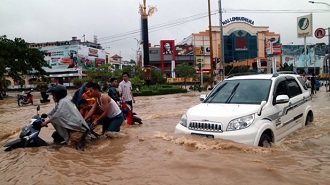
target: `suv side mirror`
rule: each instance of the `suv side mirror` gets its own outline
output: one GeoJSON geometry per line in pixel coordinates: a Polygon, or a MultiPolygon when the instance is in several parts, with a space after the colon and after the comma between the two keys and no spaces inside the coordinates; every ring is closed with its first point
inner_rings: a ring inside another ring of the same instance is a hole
{"type": "Polygon", "coordinates": [[[276,102],[275,100],[276,104],[280,104],[289,102],[289,97],[286,95],[278,95],[276,98],[276,102]]]}
{"type": "Polygon", "coordinates": [[[204,101],[206,99],[207,95],[205,94],[201,94],[199,97],[200,102],[201,101],[204,101]]]}

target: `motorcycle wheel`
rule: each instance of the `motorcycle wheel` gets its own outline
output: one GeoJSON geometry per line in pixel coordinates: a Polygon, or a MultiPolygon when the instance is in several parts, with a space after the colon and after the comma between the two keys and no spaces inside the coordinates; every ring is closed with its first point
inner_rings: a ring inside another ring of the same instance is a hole
{"type": "Polygon", "coordinates": [[[23,99],[19,99],[17,100],[18,102],[18,106],[23,106],[25,104],[23,102],[25,101],[23,99]]]}

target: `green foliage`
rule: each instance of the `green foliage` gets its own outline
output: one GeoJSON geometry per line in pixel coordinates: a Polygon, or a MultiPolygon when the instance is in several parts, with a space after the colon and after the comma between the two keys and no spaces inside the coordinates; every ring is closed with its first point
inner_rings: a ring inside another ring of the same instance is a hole
{"type": "MultiPolygon", "coordinates": [[[[5,77],[4,79],[5,74],[12,78],[16,81],[21,81],[23,76],[24,75],[28,75],[34,70],[38,72],[33,74],[36,76],[42,76],[47,73],[41,67],[50,67],[44,59],[44,53],[34,48],[29,48],[27,44],[24,39],[19,38],[15,38],[14,40],[7,39],[7,36],[0,36],[0,84],[4,85],[5,77]]],[[[5,88],[7,87],[2,87],[5,88]]]]}
{"type": "Polygon", "coordinates": [[[203,74],[203,82],[213,83],[212,82],[212,80],[210,75],[203,74]]]}
{"type": "MultiPolygon", "coordinates": [[[[133,65],[135,66],[125,66],[122,71],[123,72],[127,72],[129,74],[129,78],[132,78],[137,77],[141,79],[145,78],[144,77],[144,73],[143,71],[140,67],[133,65]]],[[[122,73],[120,73],[119,75],[121,78],[122,73]]]]}
{"type": "Polygon", "coordinates": [[[189,89],[194,91],[198,91],[201,92],[202,90],[202,88],[200,84],[196,84],[191,86],[190,85],[189,89]]]}
{"type": "Polygon", "coordinates": [[[255,71],[257,70],[253,70],[251,71],[249,66],[237,66],[229,65],[225,67],[226,76],[227,75],[238,73],[245,73],[255,71]]]}
{"type": "Polygon", "coordinates": [[[166,78],[164,78],[164,73],[160,70],[156,68],[151,68],[151,85],[160,84],[164,84],[166,82],[166,78]]]}
{"type": "Polygon", "coordinates": [[[97,83],[97,82],[102,81],[100,82],[105,82],[109,81],[109,80],[113,75],[112,70],[113,72],[113,70],[109,64],[105,64],[101,65],[97,68],[86,71],[86,73],[90,79],[97,83]]]}
{"type": "Polygon", "coordinates": [[[48,88],[48,84],[50,83],[46,82],[38,82],[34,83],[36,86],[36,90],[39,91],[46,91],[48,88]]]}
{"type": "Polygon", "coordinates": [[[186,82],[187,78],[192,77],[190,78],[194,78],[196,75],[196,71],[194,67],[189,65],[188,63],[183,63],[178,65],[177,65],[175,69],[173,70],[180,76],[178,77],[183,77],[184,79],[184,84],[186,88],[186,82]]]}
{"type": "Polygon", "coordinates": [[[138,87],[139,88],[144,84],[144,80],[141,80],[138,76],[134,76],[136,77],[130,79],[131,82],[134,90],[136,88],[138,87]]]}
{"type": "Polygon", "coordinates": [[[83,82],[84,84],[84,79],[80,78],[74,78],[73,81],[73,85],[78,87],[82,86],[83,82]]]}
{"type": "Polygon", "coordinates": [[[143,96],[160,95],[170,94],[179,93],[186,93],[187,91],[187,90],[182,88],[171,86],[153,85],[148,87],[147,86],[143,86],[140,90],[139,92],[133,91],[133,95],[136,96],[143,96]]]}
{"type": "Polygon", "coordinates": [[[293,64],[287,65],[289,64],[285,63],[284,64],[282,67],[281,65],[279,71],[293,71],[293,64]]]}

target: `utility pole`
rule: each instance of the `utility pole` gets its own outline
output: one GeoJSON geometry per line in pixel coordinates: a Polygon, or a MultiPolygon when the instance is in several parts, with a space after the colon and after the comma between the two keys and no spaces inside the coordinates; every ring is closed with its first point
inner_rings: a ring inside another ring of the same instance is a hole
{"type": "Polygon", "coordinates": [[[139,12],[141,16],[142,20],[142,31],[143,49],[143,60],[145,71],[145,79],[146,83],[149,87],[150,84],[151,78],[151,70],[149,60],[149,49],[148,30],[148,16],[150,16],[156,11],[157,11],[156,7],[151,7],[150,5],[148,11],[146,8],[146,0],[143,0],[143,5],[140,4],[139,7],[139,12]]]}
{"type": "Polygon", "coordinates": [[[225,78],[225,66],[224,49],[224,43],[223,32],[222,17],[222,13],[221,0],[218,0],[219,14],[219,20],[220,24],[219,22],[220,30],[220,56],[222,64],[222,68],[223,68],[222,72],[223,74],[223,78],[222,80],[226,79],[225,78]]]}
{"type": "Polygon", "coordinates": [[[216,69],[213,69],[213,62],[217,63],[216,62],[218,61],[213,61],[213,51],[212,36],[212,30],[211,15],[210,4],[210,0],[208,0],[208,10],[209,26],[209,35],[210,51],[210,59],[211,69],[210,67],[211,79],[212,83],[211,84],[211,88],[213,88],[214,76],[214,70],[216,69]]]}

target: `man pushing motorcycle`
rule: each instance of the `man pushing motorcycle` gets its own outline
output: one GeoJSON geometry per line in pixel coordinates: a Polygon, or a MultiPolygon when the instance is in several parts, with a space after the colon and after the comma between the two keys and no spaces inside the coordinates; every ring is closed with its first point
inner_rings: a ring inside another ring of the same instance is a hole
{"type": "Polygon", "coordinates": [[[61,85],[56,85],[49,88],[46,92],[51,94],[55,103],[55,107],[52,111],[47,114],[49,119],[42,123],[42,127],[46,125],[51,122],[56,131],[55,131],[53,135],[54,141],[61,141],[62,139],[66,142],[68,146],[74,147],[78,150],[84,150],[85,140],[86,135],[89,131],[89,127],[74,104],[70,100],[66,98],[67,94],[67,90],[65,86],[61,85]]]}
{"type": "Polygon", "coordinates": [[[96,126],[99,122],[103,124],[103,132],[106,136],[111,138],[119,136],[120,127],[124,121],[124,117],[121,110],[120,109],[116,102],[110,97],[106,94],[103,94],[100,89],[100,87],[97,83],[93,83],[89,89],[88,87],[88,89],[93,97],[95,98],[95,102],[93,106],[86,116],[84,117],[86,121],[87,120],[94,114],[97,108],[101,109],[103,112],[100,116],[99,118],[93,120],[92,126],[96,126]]]}

